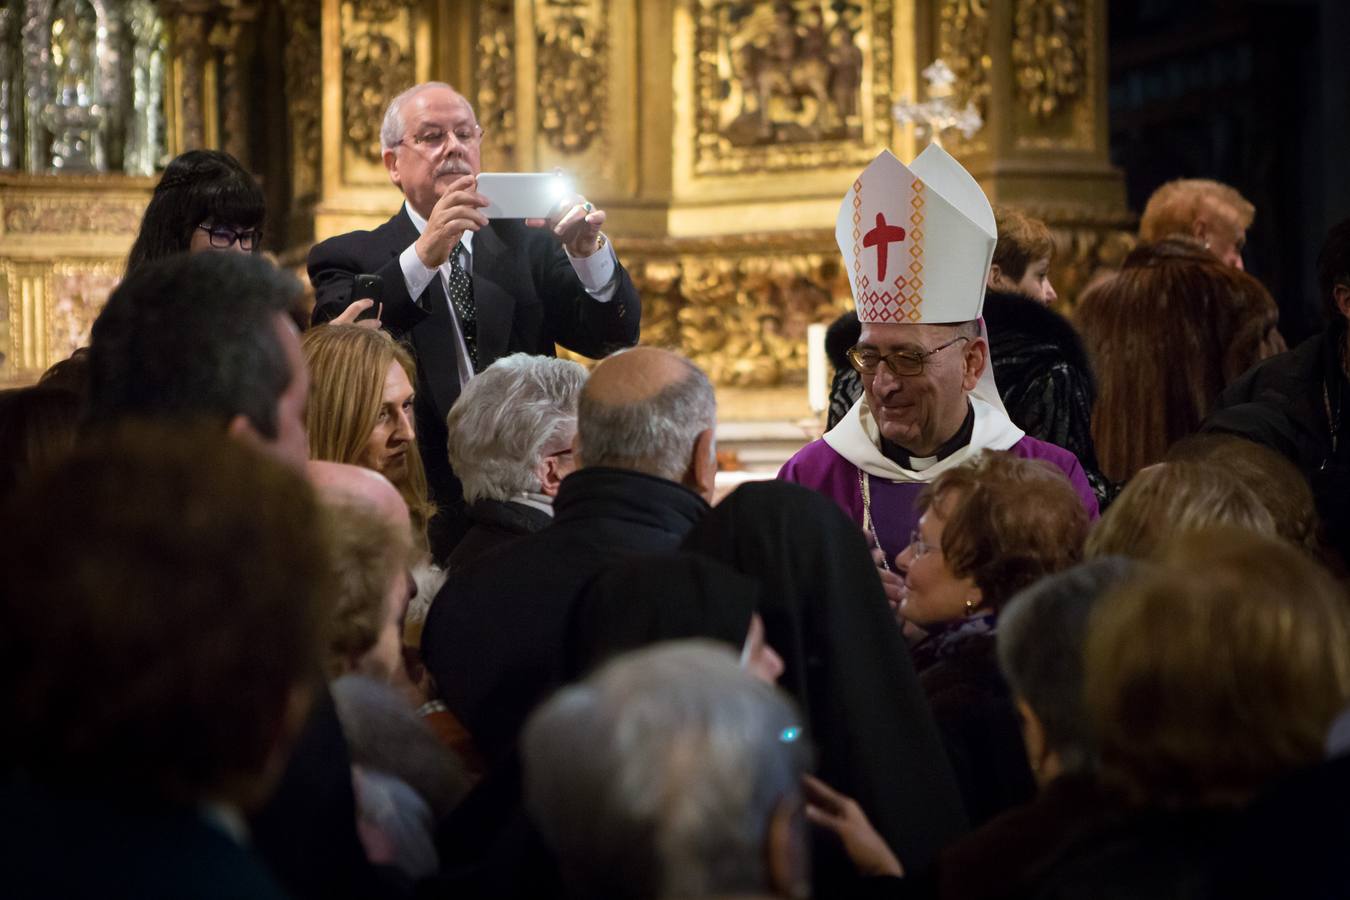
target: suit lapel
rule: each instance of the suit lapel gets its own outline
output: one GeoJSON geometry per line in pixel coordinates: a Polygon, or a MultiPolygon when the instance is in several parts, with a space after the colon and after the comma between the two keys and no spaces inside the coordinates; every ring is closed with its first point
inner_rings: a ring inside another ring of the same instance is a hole
{"type": "Polygon", "coordinates": [[[488,363],[504,356],[509,348],[516,301],[514,296],[498,284],[498,270],[505,264],[520,263],[506,258],[509,250],[490,224],[474,234],[473,242],[473,285],[476,310],[479,360],[488,363]]]}

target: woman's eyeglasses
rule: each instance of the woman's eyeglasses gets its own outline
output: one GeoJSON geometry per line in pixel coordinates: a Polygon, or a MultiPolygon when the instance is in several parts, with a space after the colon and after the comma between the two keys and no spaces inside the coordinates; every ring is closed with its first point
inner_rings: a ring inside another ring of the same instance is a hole
{"type": "Polygon", "coordinates": [[[238,230],[225,226],[216,226],[198,225],[197,229],[207,232],[211,248],[219,249],[227,249],[237,242],[241,250],[252,252],[259,247],[261,240],[261,231],[257,229],[238,230]]]}

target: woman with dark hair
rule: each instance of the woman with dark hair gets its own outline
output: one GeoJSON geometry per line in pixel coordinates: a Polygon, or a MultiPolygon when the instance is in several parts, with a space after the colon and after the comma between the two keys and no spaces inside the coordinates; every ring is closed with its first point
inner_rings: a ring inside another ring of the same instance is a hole
{"type": "Polygon", "coordinates": [[[1108,478],[1124,482],[1144,467],[1160,461],[1171,443],[1197,431],[1225,387],[1261,360],[1285,348],[1277,328],[1277,308],[1269,293],[1256,279],[1195,249],[1191,241],[1170,239],[1135,249],[1119,273],[1086,291],[1075,316],[1095,365],[1099,390],[1092,421],[1092,435],[1103,472],[1108,478]]]}
{"type": "MultiPolygon", "coordinates": [[[[864,538],[857,526],[828,497],[782,480],[743,484],[702,519],[689,533],[682,548],[721,561],[760,582],[759,612],[764,619],[767,642],[783,657],[784,671],[778,683],[801,705],[809,736],[819,750],[819,778],[855,799],[911,872],[925,870],[941,847],[967,829],[959,791],[864,538]]],[[[835,840],[817,842],[814,860],[816,896],[846,896],[855,887],[853,867],[835,840]]]]}
{"type": "Polygon", "coordinates": [[[129,255],[125,275],[131,274],[147,263],[177,253],[207,250],[238,250],[244,252],[257,252],[261,246],[265,210],[263,194],[255,179],[229,154],[214,150],[194,150],[181,154],[169,163],[156,187],[129,255]]]}

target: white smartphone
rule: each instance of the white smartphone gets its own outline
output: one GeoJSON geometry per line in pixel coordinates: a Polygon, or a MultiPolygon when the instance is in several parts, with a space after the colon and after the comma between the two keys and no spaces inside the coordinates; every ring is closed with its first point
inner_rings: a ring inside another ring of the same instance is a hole
{"type": "Polygon", "coordinates": [[[490,205],[481,212],[490,219],[499,218],[511,219],[544,218],[562,201],[573,193],[569,178],[553,173],[481,173],[477,179],[477,190],[490,201],[490,205]]]}

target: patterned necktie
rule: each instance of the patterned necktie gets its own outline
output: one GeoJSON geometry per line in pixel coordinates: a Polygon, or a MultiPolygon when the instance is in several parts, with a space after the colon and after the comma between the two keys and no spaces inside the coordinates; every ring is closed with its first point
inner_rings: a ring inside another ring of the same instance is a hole
{"type": "Polygon", "coordinates": [[[479,372],[476,325],[476,307],[474,302],[471,278],[461,263],[461,253],[465,251],[462,244],[457,244],[450,254],[451,267],[447,278],[449,299],[458,317],[472,368],[475,373],[479,372]]]}

